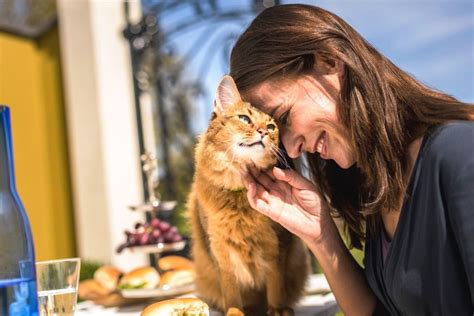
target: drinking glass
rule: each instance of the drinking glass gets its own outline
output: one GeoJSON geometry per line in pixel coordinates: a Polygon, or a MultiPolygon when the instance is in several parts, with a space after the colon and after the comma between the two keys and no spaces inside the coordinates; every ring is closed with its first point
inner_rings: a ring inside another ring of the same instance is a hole
{"type": "Polygon", "coordinates": [[[80,258],[72,258],[66,259],[36,262],[38,294],[38,301],[40,316],[59,316],[74,315],[77,299],[77,292],[80,268],[80,258]]]}

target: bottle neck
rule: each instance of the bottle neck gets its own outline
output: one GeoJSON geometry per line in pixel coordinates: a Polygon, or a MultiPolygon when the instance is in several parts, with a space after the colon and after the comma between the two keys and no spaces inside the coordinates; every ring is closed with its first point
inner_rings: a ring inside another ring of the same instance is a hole
{"type": "Polygon", "coordinates": [[[13,170],[13,157],[11,137],[10,114],[9,108],[5,106],[0,106],[0,192],[7,191],[15,190],[15,182],[13,170]]]}

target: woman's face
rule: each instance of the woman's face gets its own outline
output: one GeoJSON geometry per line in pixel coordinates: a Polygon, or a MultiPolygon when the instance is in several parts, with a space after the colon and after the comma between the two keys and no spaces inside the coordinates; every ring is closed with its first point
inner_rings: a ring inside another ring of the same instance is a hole
{"type": "Polygon", "coordinates": [[[336,104],[340,89],[340,77],[337,73],[329,74],[320,74],[316,73],[311,75],[304,75],[292,80],[275,80],[262,83],[244,94],[244,98],[252,104],[272,116],[279,126],[281,139],[290,157],[297,158],[303,152],[313,153],[318,152],[323,159],[332,159],[342,168],[350,168],[355,162],[355,156],[346,131],[339,120],[336,109],[336,104]]]}

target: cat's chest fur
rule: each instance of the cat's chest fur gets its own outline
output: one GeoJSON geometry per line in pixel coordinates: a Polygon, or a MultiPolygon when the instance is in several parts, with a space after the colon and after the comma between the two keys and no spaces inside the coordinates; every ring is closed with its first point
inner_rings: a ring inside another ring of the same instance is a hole
{"type": "Polygon", "coordinates": [[[227,261],[229,267],[235,275],[240,284],[252,288],[262,288],[265,283],[265,276],[269,269],[268,262],[277,258],[279,254],[279,244],[277,231],[278,227],[269,219],[251,208],[245,196],[245,192],[222,191],[210,198],[210,197],[201,198],[201,204],[202,220],[204,221],[210,243],[210,250],[216,261],[227,261]]]}

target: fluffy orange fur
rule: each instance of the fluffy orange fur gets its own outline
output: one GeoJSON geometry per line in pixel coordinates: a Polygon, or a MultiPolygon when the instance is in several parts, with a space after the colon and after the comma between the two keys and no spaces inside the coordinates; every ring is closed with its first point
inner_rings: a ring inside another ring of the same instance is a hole
{"type": "Polygon", "coordinates": [[[192,189],[188,199],[188,209],[192,230],[192,252],[197,275],[196,281],[199,294],[210,305],[222,311],[226,311],[233,306],[244,311],[246,315],[266,315],[268,311],[283,314],[292,314],[291,309],[302,295],[309,270],[307,250],[301,240],[270,219],[251,208],[247,199],[239,171],[243,166],[252,163],[264,170],[276,164],[276,152],[278,145],[278,131],[272,118],[242,101],[230,77],[225,77],[218,88],[216,110],[207,130],[199,139],[195,153],[196,170],[192,189]]]}

